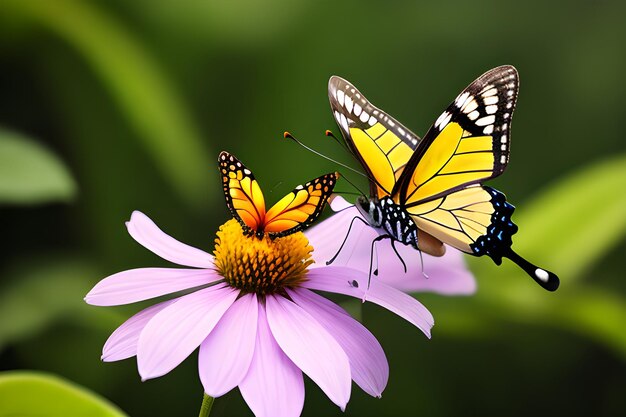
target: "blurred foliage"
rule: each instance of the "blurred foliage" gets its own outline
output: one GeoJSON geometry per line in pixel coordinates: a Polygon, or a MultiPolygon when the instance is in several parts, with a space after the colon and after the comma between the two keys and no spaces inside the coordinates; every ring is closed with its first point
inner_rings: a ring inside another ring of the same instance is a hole
{"type": "MultiPolygon", "coordinates": [[[[487,259],[469,259],[480,285],[474,297],[417,296],[432,310],[437,323],[430,341],[393,315],[373,306],[350,305],[382,343],[390,361],[391,379],[381,401],[354,390],[345,415],[619,415],[626,407],[626,299],[624,275],[625,165],[622,131],[626,32],[626,2],[542,1],[422,2],[239,0],[224,2],[185,0],[180,2],[69,0],[5,0],[0,3],[0,125],[7,129],[0,134],[0,227],[5,243],[0,257],[0,370],[36,369],[61,375],[105,396],[133,416],[197,414],[202,397],[195,356],[162,379],[140,383],[134,360],[103,365],[99,359],[102,345],[113,329],[140,306],[99,309],[82,304],[84,293],[104,275],[135,267],[167,265],[131,240],[122,224],[136,208],[148,213],[165,231],[194,246],[211,249],[215,228],[227,218],[215,162],[218,151],[227,148],[252,168],[271,202],[296,185],[337,167],[281,139],[284,129],[328,155],[355,166],[351,157],[323,135],[325,128],[336,129],[328,108],[326,81],[334,73],[353,81],[370,99],[419,133],[425,132],[444,107],[471,80],[493,66],[512,63],[520,71],[521,89],[514,124],[512,160],[505,174],[493,182],[518,208],[513,220],[521,227],[513,246],[520,254],[562,276],[562,286],[554,295],[542,291],[510,263],[497,267],[487,259]]],[[[308,381],[304,415],[343,415],[308,381]]],[[[237,391],[216,400],[212,416],[250,415],[237,391]]]]}
{"type": "Polygon", "coordinates": [[[68,417],[121,417],[126,416],[118,408],[85,389],[60,378],[36,372],[5,372],[0,374],[0,416],[49,417],[63,416],[68,417]]]}
{"type": "Polygon", "coordinates": [[[55,201],[67,201],[72,199],[76,192],[76,184],[62,163],[44,147],[16,133],[0,130],[0,203],[34,204],[55,201]]]}

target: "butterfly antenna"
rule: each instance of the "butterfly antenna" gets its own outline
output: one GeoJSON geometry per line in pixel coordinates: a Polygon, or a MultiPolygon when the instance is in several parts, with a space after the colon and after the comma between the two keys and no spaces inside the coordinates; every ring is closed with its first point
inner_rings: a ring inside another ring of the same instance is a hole
{"type": "Polygon", "coordinates": [[[332,131],[326,129],[325,134],[328,138],[329,137],[333,138],[338,144],[348,150],[349,150],[345,140],[342,141],[337,138],[333,133],[332,131]]]}
{"type": "Polygon", "coordinates": [[[350,184],[354,188],[359,192],[357,193],[348,193],[362,196],[366,197],[366,194],[358,187],[353,183],[344,175],[342,178],[350,184]]]}
{"type": "Polygon", "coordinates": [[[271,193],[273,193],[277,188],[283,184],[283,182],[281,181],[277,182],[269,191],[271,193]]]}
{"type": "Polygon", "coordinates": [[[343,167],[351,171],[369,179],[369,177],[363,173],[348,166],[329,157],[309,147],[297,139],[289,132],[284,132],[284,138],[292,140],[307,150],[325,159],[343,167]]]}

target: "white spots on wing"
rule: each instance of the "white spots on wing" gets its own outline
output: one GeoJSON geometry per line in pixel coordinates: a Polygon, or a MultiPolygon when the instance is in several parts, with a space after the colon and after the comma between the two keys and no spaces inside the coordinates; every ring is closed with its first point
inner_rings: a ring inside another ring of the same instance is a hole
{"type": "Polygon", "coordinates": [[[508,103],[507,103],[506,107],[507,109],[511,109],[512,107],[512,103],[510,102],[508,103]]]}
{"type": "Polygon", "coordinates": [[[471,120],[476,120],[478,118],[479,114],[480,113],[476,110],[475,110],[468,114],[468,118],[471,120]]]}
{"type": "Polygon", "coordinates": [[[345,96],[345,108],[349,111],[347,112],[352,113],[353,109],[353,103],[352,99],[348,96],[345,96]]]}
{"type": "Polygon", "coordinates": [[[413,138],[411,141],[413,145],[417,145],[418,142],[416,138],[413,138]]]}
{"type": "Polygon", "coordinates": [[[361,95],[358,93],[356,93],[356,97],[357,99],[361,99],[361,95]]]}
{"type": "Polygon", "coordinates": [[[512,97],[514,93],[514,92],[513,90],[509,90],[508,92],[507,90],[507,96],[512,97]]]}
{"type": "Polygon", "coordinates": [[[482,92],[481,96],[484,98],[486,98],[497,94],[497,89],[492,86],[488,86],[486,91],[482,92]],[[490,89],[487,89],[488,88],[490,89]]]}
{"type": "Polygon", "coordinates": [[[395,123],[391,120],[387,118],[384,119],[386,120],[390,127],[394,127],[395,125],[395,123]]]}
{"type": "Polygon", "coordinates": [[[507,130],[508,126],[507,122],[506,124],[505,122],[502,126],[502,130],[507,130]]]}
{"type": "Polygon", "coordinates": [[[535,271],[535,276],[540,280],[544,282],[548,282],[549,277],[549,273],[546,271],[540,268],[537,268],[535,271]]]}
{"type": "Polygon", "coordinates": [[[496,104],[499,100],[499,98],[496,94],[495,96],[488,97],[484,99],[484,103],[487,105],[492,105],[496,104]]]}
{"type": "Polygon", "coordinates": [[[502,135],[501,138],[500,142],[504,144],[507,143],[507,137],[506,135],[502,135]]]}
{"type": "Polygon", "coordinates": [[[455,105],[459,108],[461,108],[465,103],[468,98],[469,98],[470,94],[469,92],[464,92],[457,97],[455,101],[455,105]]]}
{"type": "Polygon", "coordinates": [[[251,171],[249,169],[245,168],[244,170],[244,174],[247,175],[251,175],[251,171]]]}
{"type": "Polygon", "coordinates": [[[360,115],[360,119],[363,123],[367,122],[369,118],[369,114],[367,112],[363,111],[360,115]]]}
{"type": "Polygon", "coordinates": [[[374,126],[377,122],[377,119],[375,117],[371,116],[369,119],[368,123],[370,126],[374,126]]]}
{"type": "Polygon", "coordinates": [[[503,117],[504,119],[508,119],[510,117],[510,113],[504,113],[503,117]]]}
{"type": "Polygon", "coordinates": [[[353,109],[355,116],[359,117],[358,116],[361,114],[362,108],[359,104],[355,102],[354,105],[354,111],[353,109]]]}
{"type": "Polygon", "coordinates": [[[478,105],[477,101],[472,97],[471,98],[467,100],[463,106],[462,111],[467,114],[477,109],[478,105]]]}
{"type": "Polygon", "coordinates": [[[398,128],[398,132],[403,136],[406,136],[406,133],[404,129],[400,128],[398,128]]]}
{"type": "Polygon", "coordinates": [[[493,133],[494,128],[493,124],[487,126],[483,129],[483,133],[489,135],[493,133]]]}
{"type": "Polygon", "coordinates": [[[493,115],[489,115],[491,116],[486,116],[481,118],[476,121],[476,125],[480,126],[484,126],[492,124],[495,122],[495,116],[493,115]]]}
{"type": "Polygon", "coordinates": [[[496,105],[488,105],[490,106],[486,106],[485,111],[486,109],[487,114],[495,114],[498,108],[498,106],[496,105]]]}
{"type": "Polygon", "coordinates": [[[304,188],[303,185],[299,185],[294,189],[298,190],[302,190],[304,188]]]}
{"type": "Polygon", "coordinates": [[[373,110],[373,115],[376,115],[374,116],[378,115],[379,111],[376,109],[373,110]]]}
{"type": "Polygon", "coordinates": [[[452,115],[448,112],[444,111],[438,118],[435,123],[434,126],[440,129],[441,130],[448,124],[451,119],[452,115]]]}
{"type": "Polygon", "coordinates": [[[340,117],[340,124],[344,130],[345,132],[349,132],[348,123],[348,122],[344,114],[341,114],[340,117]]]}
{"type": "Polygon", "coordinates": [[[507,160],[506,155],[501,155],[500,162],[501,164],[505,164],[507,160]]]}
{"type": "Polygon", "coordinates": [[[502,144],[504,145],[501,145],[501,151],[506,151],[506,144],[502,144]]]}
{"type": "Polygon", "coordinates": [[[340,105],[343,106],[344,106],[344,94],[343,90],[338,90],[337,93],[337,99],[340,105]]]}

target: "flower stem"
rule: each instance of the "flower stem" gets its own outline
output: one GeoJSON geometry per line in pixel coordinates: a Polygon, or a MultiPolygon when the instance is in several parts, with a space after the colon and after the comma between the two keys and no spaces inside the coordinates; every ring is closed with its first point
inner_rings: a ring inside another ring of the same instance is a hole
{"type": "Polygon", "coordinates": [[[199,417],[208,417],[211,411],[214,400],[214,398],[210,396],[205,393],[203,397],[203,401],[201,407],[199,415],[199,417]]]}

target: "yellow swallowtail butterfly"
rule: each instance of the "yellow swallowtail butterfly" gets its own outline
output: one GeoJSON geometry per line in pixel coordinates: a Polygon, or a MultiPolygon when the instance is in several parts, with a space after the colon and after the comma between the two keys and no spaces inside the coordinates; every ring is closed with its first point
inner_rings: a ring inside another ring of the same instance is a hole
{"type": "Polygon", "coordinates": [[[489,255],[498,266],[505,256],[517,264],[545,289],[552,291],[558,289],[559,281],[555,274],[530,263],[512,250],[512,236],[519,228],[510,220],[514,209],[501,192],[483,185],[483,181],[496,177],[503,172],[509,160],[511,121],[518,93],[518,73],[513,66],[501,66],[486,72],[460,93],[421,139],[388,114],[374,106],[348,81],[334,75],[329,82],[329,99],[334,117],[350,150],[364,168],[370,180],[370,197],[359,197],[356,206],[370,225],[385,231],[378,239],[388,238],[418,248],[418,240],[423,236],[452,246],[464,252],[477,256],[489,255]]]}

